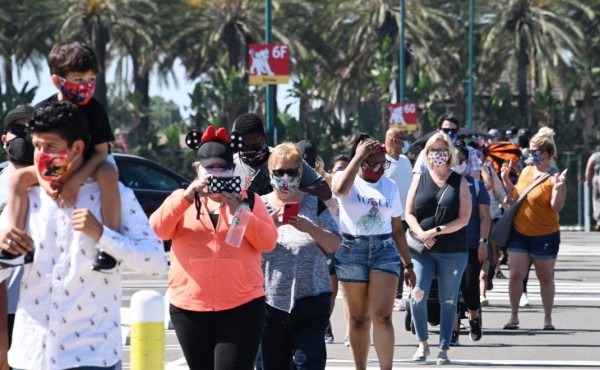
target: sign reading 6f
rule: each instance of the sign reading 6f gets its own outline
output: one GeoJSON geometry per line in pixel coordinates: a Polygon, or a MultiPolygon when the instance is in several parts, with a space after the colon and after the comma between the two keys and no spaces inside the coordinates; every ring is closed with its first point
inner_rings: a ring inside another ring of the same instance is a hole
{"type": "Polygon", "coordinates": [[[284,84],[289,82],[289,46],[284,44],[250,44],[248,54],[249,84],[284,84]]]}
{"type": "Polygon", "coordinates": [[[414,103],[398,103],[394,104],[390,104],[390,113],[389,120],[390,126],[397,127],[407,131],[412,131],[416,130],[417,116],[417,105],[414,103]]]}

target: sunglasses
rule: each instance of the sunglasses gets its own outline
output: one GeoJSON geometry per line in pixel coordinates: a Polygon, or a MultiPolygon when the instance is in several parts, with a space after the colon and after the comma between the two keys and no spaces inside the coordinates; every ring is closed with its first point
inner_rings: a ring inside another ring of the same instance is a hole
{"type": "Polygon", "coordinates": [[[448,149],[429,149],[428,153],[433,153],[431,152],[438,154],[443,153],[447,153],[449,152],[448,149]]]}
{"type": "Polygon", "coordinates": [[[282,177],[287,174],[288,176],[293,177],[297,177],[299,173],[299,168],[291,168],[287,169],[276,169],[272,170],[273,175],[277,177],[282,177]]]}
{"type": "Polygon", "coordinates": [[[458,133],[458,129],[442,128],[442,132],[446,134],[456,134],[458,133]]]}
{"type": "Polygon", "coordinates": [[[377,164],[372,164],[364,160],[362,164],[367,167],[372,169],[374,171],[378,171],[383,167],[384,170],[387,170],[390,166],[391,162],[388,160],[384,161],[386,162],[375,163],[377,164]]]}

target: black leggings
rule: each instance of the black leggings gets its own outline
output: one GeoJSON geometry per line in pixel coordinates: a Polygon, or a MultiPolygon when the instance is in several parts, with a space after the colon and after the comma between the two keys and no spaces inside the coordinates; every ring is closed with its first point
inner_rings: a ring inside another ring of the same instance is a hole
{"type": "Polygon", "coordinates": [[[469,249],[468,254],[468,262],[461,281],[461,292],[466,305],[469,310],[477,310],[480,308],[479,279],[481,268],[481,263],[478,259],[478,247],[473,249],[469,249]]]}
{"type": "Polygon", "coordinates": [[[188,366],[192,370],[254,370],[254,362],[262,332],[265,312],[265,299],[261,297],[242,305],[229,310],[210,312],[200,312],[184,310],[170,304],[171,319],[188,366]]]}

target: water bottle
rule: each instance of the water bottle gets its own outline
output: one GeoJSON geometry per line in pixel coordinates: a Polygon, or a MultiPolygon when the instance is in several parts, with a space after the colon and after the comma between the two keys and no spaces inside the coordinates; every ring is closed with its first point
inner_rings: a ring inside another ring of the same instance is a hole
{"type": "Polygon", "coordinates": [[[252,213],[248,205],[243,202],[237,209],[233,217],[230,228],[226,237],[225,243],[233,247],[239,248],[245,232],[247,225],[252,213]]]}

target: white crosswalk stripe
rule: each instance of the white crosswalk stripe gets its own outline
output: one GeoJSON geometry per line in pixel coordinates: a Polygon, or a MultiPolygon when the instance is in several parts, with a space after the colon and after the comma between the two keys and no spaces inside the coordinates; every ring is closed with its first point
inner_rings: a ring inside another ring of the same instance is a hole
{"type": "MultiPolygon", "coordinates": [[[[566,279],[561,271],[563,265],[576,260],[593,261],[600,257],[600,247],[590,244],[586,245],[585,240],[580,244],[569,244],[561,247],[556,268],[555,284],[556,288],[555,304],[558,308],[562,305],[568,306],[570,301],[576,305],[595,304],[590,302],[600,302],[600,279],[583,277],[566,279]]],[[[592,361],[583,357],[582,361],[574,360],[566,360],[530,359],[522,360],[498,358],[474,359],[461,359],[460,352],[454,352],[455,356],[451,356],[452,365],[475,368],[484,367],[492,369],[504,369],[508,366],[514,369],[551,368],[600,368],[600,360],[592,361]]],[[[148,278],[127,270],[123,282],[123,305],[128,306],[132,294],[136,291],[142,289],[152,289],[163,293],[167,288],[166,276],[160,279],[148,278]]],[[[182,355],[173,330],[168,330],[167,334],[166,357],[165,369],[170,370],[188,369],[185,360],[182,355]]],[[[501,279],[495,278],[493,290],[487,292],[487,297],[491,305],[508,306],[508,279],[501,279]]],[[[533,307],[541,308],[540,288],[539,283],[532,268],[528,285],[528,298],[533,307]]],[[[435,358],[433,354],[426,363],[416,363],[406,358],[394,358],[394,368],[411,369],[422,369],[424,365],[435,365],[435,358]]],[[[342,358],[328,358],[326,369],[347,370],[354,369],[353,363],[350,356],[342,358]]],[[[129,358],[130,346],[124,346],[123,369],[130,369],[129,358]]],[[[367,369],[378,369],[378,362],[372,353],[368,363],[367,369]]],[[[503,274],[508,278],[510,271],[503,265],[503,274]]],[[[337,300],[342,300],[341,292],[338,292],[337,300]]],[[[409,289],[405,287],[405,298],[409,289]]]]}

